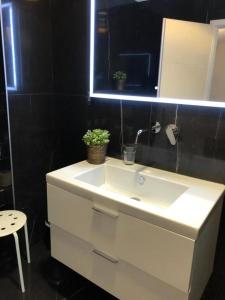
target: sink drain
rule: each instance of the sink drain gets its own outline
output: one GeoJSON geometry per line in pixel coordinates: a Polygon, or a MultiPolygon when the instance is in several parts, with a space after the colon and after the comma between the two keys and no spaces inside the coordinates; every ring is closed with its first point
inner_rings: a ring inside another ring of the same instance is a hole
{"type": "Polygon", "coordinates": [[[141,201],[141,199],[137,197],[130,197],[130,199],[137,201],[141,201]]]}

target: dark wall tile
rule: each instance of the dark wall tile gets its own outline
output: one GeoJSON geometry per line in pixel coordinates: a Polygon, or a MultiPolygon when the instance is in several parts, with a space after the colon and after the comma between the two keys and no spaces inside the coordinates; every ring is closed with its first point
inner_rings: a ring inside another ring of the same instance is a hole
{"type": "MultiPolygon", "coordinates": [[[[0,168],[1,176],[8,176],[12,177],[11,173],[10,154],[9,140],[8,123],[6,103],[5,79],[4,70],[4,66],[2,46],[2,38],[0,32],[0,90],[0,168]]],[[[0,181],[0,210],[7,209],[13,209],[13,202],[12,187],[10,181],[7,186],[0,181]]]]}
{"type": "MultiPolygon", "coordinates": [[[[15,93],[36,93],[51,92],[53,87],[53,76],[52,53],[51,16],[49,1],[47,0],[33,1],[13,0],[9,3],[12,4],[13,14],[15,41],[16,69],[16,73],[18,84],[17,91],[9,91],[15,93]]],[[[7,34],[5,34],[5,50],[7,59],[10,60],[10,55],[7,53],[11,51],[7,46],[7,34]]],[[[7,77],[9,77],[11,73],[11,65],[10,61],[7,61],[7,77]]],[[[5,32],[7,32],[7,18],[3,18],[3,27],[5,32]]],[[[8,1],[3,0],[2,3],[7,3],[8,1]]]]}
{"type": "Polygon", "coordinates": [[[55,91],[58,92],[68,94],[78,94],[87,95],[88,90],[89,70],[88,61],[89,63],[88,30],[88,1],[80,0],[70,0],[64,1],[63,6],[61,0],[52,0],[53,30],[53,44],[55,87],[55,91]]]}
{"type": "Polygon", "coordinates": [[[85,149],[84,145],[82,141],[82,137],[87,127],[88,102],[88,98],[84,96],[67,96],[57,95],[54,97],[55,111],[55,121],[59,126],[59,141],[59,146],[58,152],[55,153],[56,157],[58,157],[58,163],[56,159],[55,161],[56,165],[65,166],[79,161],[85,159],[85,149]]]}
{"type": "Polygon", "coordinates": [[[12,147],[13,151],[12,155],[14,171],[15,197],[16,199],[16,208],[26,212],[28,216],[31,228],[37,223],[37,219],[42,220],[43,225],[46,217],[46,199],[45,178],[45,174],[51,170],[52,164],[51,166],[52,153],[56,145],[57,128],[53,126],[53,119],[54,105],[52,96],[36,96],[22,95],[18,96],[14,95],[10,95],[9,100],[9,107],[11,122],[11,131],[12,147]],[[44,103],[46,105],[40,105],[44,103]]]}
{"type": "Polygon", "coordinates": [[[180,132],[178,160],[178,172],[184,174],[205,179],[221,182],[224,177],[221,166],[221,161],[215,159],[216,143],[220,114],[220,109],[215,108],[184,106],[179,106],[178,119],[178,125],[180,132]]]}
{"type": "MultiPolygon", "coordinates": [[[[39,224],[43,225],[47,215],[46,205],[47,201],[46,196],[46,187],[45,174],[53,170],[76,162],[85,158],[84,148],[81,137],[86,128],[86,118],[84,112],[86,108],[87,99],[84,97],[80,97],[45,95],[10,95],[9,99],[9,103],[11,123],[14,175],[15,185],[16,205],[17,209],[21,209],[27,213],[32,226],[39,224]]],[[[35,228],[35,239],[40,231],[40,227],[35,228]]]]}
{"type": "Polygon", "coordinates": [[[217,128],[215,136],[215,143],[214,154],[214,158],[218,159],[223,160],[225,161],[225,111],[224,109],[220,109],[219,116],[217,124],[217,128]]]}
{"type": "Polygon", "coordinates": [[[224,19],[225,15],[225,4],[223,0],[209,0],[209,9],[208,14],[209,20],[222,19],[224,19]]]}
{"type": "MultiPolygon", "coordinates": [[[[27,1],[21,0],[13,0],[12,5],[15,28],[15,36],[18,88],[15,92],[9,91],[9,110],[12,141],[12,155],[14,170],[16,208],[25,211],[28,215],[34,238],[38,238],[47,215],[46,204],[46,189],[45,174],[52,170],[74,163],[85,158],[85,148],[82,142],[82,136],[86,129],[87,119],[87,106],[88,100],[86,96],[79,96],[79,94],[87,94],[88,73],[84,66],[87,61],[86,50],[87,40],[87,27],[83,26],[84,20],[87,20],[87,10],[86,1],[67,1],[62,5],[62,1],[52,0],[27,1]]],[[[7,27],[7,20],[3,19],[3,28],[7,27]]],[[[7,50],[7,41],[5,40],[5,50],[7,50]]],[[[8,75],[11,70],[7,69],[8,75]]]]}
{"type": "Polygon", "coordinates": [[[225,183],[224,135],[225,131],[224,109],[154,103],[126,102],[122,102],[122,110],[119,101],[111,100],[91,100],[89,108],[89,128],[106,128],[110,130],[112,135],[108,153],[113,156],[120,158],[122,142],[121,135],[123,132],[124,143],[134,143],[136,133],[138,129],[149,129],[148,133],[143,133],[140,137],[137,148],[136,158],[136,162],[162,169],[212,181],[225,183]],[[176,123],[179,129],[178,143],[173,147],[166,136],[165,129],[167,125],[176,123]],[[157,120],[162,126],[161,132],[156,134],[151,133],[151,127],[157,120]]]}
{"type": "Polygon", "coordinates": [[[182,174],[198,178],[212,181],[221,183],[225,183],[225,161],[206,157],[198,155],[191,153],[182,153],[181,156],[180,161],[179,168],[178,172],[182,174]]]}
{"type": "Polygon", "coordinates": [[[148,135],[150,127],[151,105],[151,103],[139,102],[133,102],[125,101],[121,103],[123,104],[122,105],[123,130],[124,142],[126,144],[131,144],[135,142],[135,140],[138,130],[141,129],[147,130],[147,132],[142,133],[140,137],[139,138],[139,142],[144,144],[148,144],[148,135]]]}
{"type": "Polygon", "coordinates": [[[202,155],[208,157],[213,157],[214,150],[215,144],[215,139],[219,114],[219,109],[215,108],[200,107],[188,106],[179,106],[178,119],[178,126],[180,130],[180,143],[181,151],[196,154],[202,155]]]}
{"type": "Polygon", "coordinates": [[[112,101],[100,100],[92,99],[89,104],[88,117],[88,126],[87,124],[88,129],[100,128],[109,130],[111,134],[110,138],[110,142],[108,148],[108,154],[113,156],[120,157],[121,153],[121,146],[122,140],[121,133],[122,135],[121,128],[121,107],[119,101],[112,101]]]}

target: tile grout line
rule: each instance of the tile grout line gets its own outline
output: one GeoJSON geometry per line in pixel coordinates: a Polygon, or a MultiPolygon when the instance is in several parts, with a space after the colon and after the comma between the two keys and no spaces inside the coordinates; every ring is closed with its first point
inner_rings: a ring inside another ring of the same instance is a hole
{"type": "MultiPolygon", "coordinates": [[[[175,170],[177,174],[179,172],[180,162],[180,147],[179,147],[180,145],[179,136],[178,136],[176,148],[176,168],[175,170]]],[[[175,124],[177,127],[178,119],[179,105],[177,103],[176,107],[175,118],[175,124]]]]}

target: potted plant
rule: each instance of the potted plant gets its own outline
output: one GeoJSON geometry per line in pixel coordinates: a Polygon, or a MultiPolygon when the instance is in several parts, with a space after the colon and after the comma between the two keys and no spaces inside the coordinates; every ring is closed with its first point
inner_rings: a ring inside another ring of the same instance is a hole
{"type": "Polygon", "coordinates": [[[110,134],[108,130],[98,129],[92,129],[94,130],[89,130],[84,134],[83,139],[84,142],[87,146],[87,151],[88,157],[87,161],[92,164],[101,164],[105,162],[105,158],[106,154],[107,146],[110,140],[109,141],[110,134]]]}
{"type": "Polygon", "coordinates": [[[116,71],[113,76],[113,79],[116,81],[117,87],[118,90],[121,91],[124,89],[126,78],[127,80],[127,76],[125,72],[121,71],[116,71]]]}

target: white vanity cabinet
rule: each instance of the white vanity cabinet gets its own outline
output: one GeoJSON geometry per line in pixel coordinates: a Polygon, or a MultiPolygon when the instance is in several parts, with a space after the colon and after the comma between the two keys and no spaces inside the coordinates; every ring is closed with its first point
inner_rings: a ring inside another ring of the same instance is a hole
{"type": "Polygon", "coordinates": [[[123,300],[199,300],[212,271],[222,203],[221,198],[213,208],[208,218],[200,229],[196,238],[191,238],[151,223],[135,216],[120,209],[120,205],[111,200],[98,202],[98,197],[81,196],[81,192],[75,193],[54,185],[52,180],[47,186],[48,196],[48,218],[51,225],[51,253],[53,257],[115,296],[123,300]]]}

